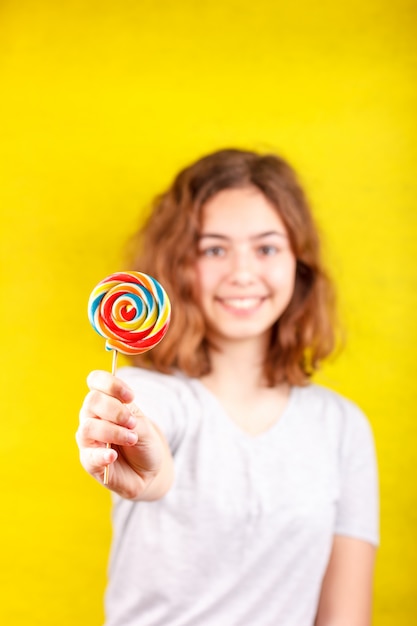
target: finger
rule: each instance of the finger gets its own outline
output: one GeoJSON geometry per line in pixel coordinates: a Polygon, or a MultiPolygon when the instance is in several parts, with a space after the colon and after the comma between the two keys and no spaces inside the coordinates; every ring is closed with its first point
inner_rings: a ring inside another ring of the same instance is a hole
{"type": "Polygon", "coordinates": [[[97,390],[116,398],[125,404],[133,401],[134,393],[130,387],[125,382],[108,372],[100,370],[95,370],[90,373],[87,378],[87,384],[90,390],[97,390]]]}
{"type": "Polygon", "coordinates": [[[138,440],[138,435],[136,432],[109,422],[93,418],[86,417],[80,424],[76,434],[76,440],[80,448],[99,447],[105,444],[110,444],[122,446],[131,446],[136,444],[138,440]]]}
{"type": "Polygon", "coordinates": [[[80,422],[85,419],[94,417],[133,429],[137,421],[132,414],[131,405],[125,405],[119,400],[100,391],[93,390],[88,393],[80,410],[80,422]]]}
{"type": "Polygon", "coordinates": [[[91,474],[97,474],[104,473],[105,467],[114,463],[118,457],[117,451],[111,448],[85,448],[80,451],[80,460],[83,467],[91,474]]]}
{"type": "Polygon", "coordinates": [[[127,426],[137,433],[140,445],[147,445],[149,441],[154,439],[155,435],[155,428],[153,423],[152,423],[135,403],[129,403],[126,407],[130,412],[130,419],[127,426]]]}

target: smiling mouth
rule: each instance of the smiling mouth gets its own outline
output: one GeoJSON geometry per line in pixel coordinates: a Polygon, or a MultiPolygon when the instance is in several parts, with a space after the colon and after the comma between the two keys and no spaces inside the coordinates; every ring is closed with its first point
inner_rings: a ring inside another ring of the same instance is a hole
{"type": "Polygon", "coordinates": [[[244,298],[219,298],[218,300],[221,304],[227,308],[242,311],[249,311],[258,308],[262,304],[266,297],[246,297],[244,298]]]}

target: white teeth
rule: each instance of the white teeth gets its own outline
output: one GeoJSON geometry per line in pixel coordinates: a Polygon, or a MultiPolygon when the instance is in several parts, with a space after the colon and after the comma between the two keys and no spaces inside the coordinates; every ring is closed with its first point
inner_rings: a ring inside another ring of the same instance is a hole
{"type": "Polygon", "coordinates": [[[229,299],[223,299],[224,304],[227,306],[238,309],[250,309],[257,306],[261,302],[260,298],[231,298],[229,299]]]}

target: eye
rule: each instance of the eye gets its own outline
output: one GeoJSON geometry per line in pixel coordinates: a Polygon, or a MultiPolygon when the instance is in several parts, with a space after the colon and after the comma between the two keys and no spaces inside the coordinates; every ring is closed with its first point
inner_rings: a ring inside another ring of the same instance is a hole
{"type": "Polygon", "coordinates": [[[216,245],[212,245],[214,246],[203,247],[205,248],[200,249],[199,253],[201,256],[210,257],[221,257],[225,256],[226,252],[226,249],[222,246],[216,245]]]}
{"type": "Polygon", "coordinates": [[[270,244],[266,244],[262,245],[257,248],[257,252],[259,256],[273,256],[279,253],[279,249],[278,246],[270,244]]]}

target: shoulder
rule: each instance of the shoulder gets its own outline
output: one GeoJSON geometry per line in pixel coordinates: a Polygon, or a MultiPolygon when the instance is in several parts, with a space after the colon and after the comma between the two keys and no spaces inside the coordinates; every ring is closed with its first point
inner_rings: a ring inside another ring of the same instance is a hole
{"type": "Polygon", "coordinates": [[[189,387],[189,379],[185,376],[174,373],[170,374],[162,373],[158,371],[132,366],[128,366],[118,369],[117,376],[124,380],[127,384],[131,385],[134,390],[144,388],[153,392],[159,390],[163,390],[168,393],[178,393],[189,387]]]}
{"type": "Polygon", "coordinates": [[[129,385],[135,394],[135,402],[149,419],[155,422],[164,433],[173,451],[177,448],[185,432],[190,421],[190,417],[194,412],[194,403],[191,379],[181,374],[165,374],[157,371],[134,367],[122,367],[116,374],[129,385]]]}
{"type": "Polygon", "coordinates": [[[353,416],[352,419],[362,420],[366,418],[361,408],[356,403],[337,392],[331,389],[315,383],[311,383],[303,387],[297,387],[298,402],[302,405],[308,406],[311,412],[330,413],[334,416],[347,417],[353,416]]]}
{"type": "Polygon", "coordinates": [[[305,416],[304,419],[310,419],[318,422],[328,430],[336,433],[345,440],[358,437],[359,438],[372,439],[371,425],[367,417],[361,408],[353,401],[333,390],[318,384],[312,383],[304,387],[297,387],[297,405],[300,412],[305,416]]]}
{"type": "Polygon", "coordinates": [[[120,368],[117,374],[123,380],[131,387],[135,394],[136,401],[140,404],[147,403],[147,398],[155,406],[160,409],[169,406],[171,411],[175,412],[181,408],[183,413],[184,407],[188,407],[194,404],[196,400],[196,389],[193,384],[194,380],[179,372],[175,372],[171,374],[167,374],[152,370],[132,366],[120,368]]]}

